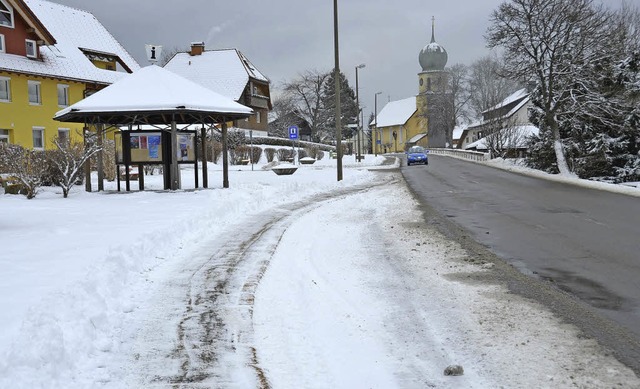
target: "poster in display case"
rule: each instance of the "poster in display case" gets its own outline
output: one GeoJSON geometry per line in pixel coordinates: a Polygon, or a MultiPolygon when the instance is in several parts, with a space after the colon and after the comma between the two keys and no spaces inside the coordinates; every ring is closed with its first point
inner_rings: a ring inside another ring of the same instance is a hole
{"type": "Polygon", "coordinates": [[[131,151],[131,162],[134,163],[157,162],[162,162],[161,132],[147,132],[143,133],[131,133],[129,143],[131,151]]]}
{"type": "Polygon", "coordinates": [[[195,133],[182,133],[178,135],[177,144],[177,160],[180,162],[195,162],[195,151],[196,143],[195,141],[196,137],[195,133]]]}

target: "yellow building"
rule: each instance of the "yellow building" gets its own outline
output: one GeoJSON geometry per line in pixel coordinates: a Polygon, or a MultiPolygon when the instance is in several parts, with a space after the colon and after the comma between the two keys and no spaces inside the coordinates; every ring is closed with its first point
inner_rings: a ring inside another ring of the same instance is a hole
{"type": "Polygon", "coordinates": [[[425,147],[450,147],[452,143],[453,126],[455,121],[453,111],[453,96],[450,91],[449,84],[449,75],[445,68],[448,59],[448,55],[445,49],[435,41],[433,24],[431,42],[422,49],[419,55],[419,60],[422,70],[418,75],[419,91],[417,96],[401,100],[389,102],[383,108],[371,124],[372,132],[371,141],[376,153],[397,152],[403,152],[411,146],[418,145],[425,147]]]}
{"type": "Polygon", "coordinates": [[[0,0],[0,141],[18,144],[28,148],[43,149],[53,148],[54,137],[80,139],[83,125],[57,122],[52,119],[56,112],[78,101],[139,68],[137,63],[93,15],[85,11],[42,0],[0,0]]]}
{"type": "Polygon", "coordinates": [[[417,114],[416,103],[416,98],[413,97],[387,103],[377,116],[377,123],[373,122],[375,128],[372,136],[375,147],[376,145],[375,153],[399,152],[403,152],[409,147],[416,144],[426,146],[426,136],[421,125],[422,124],[417,114]]]}

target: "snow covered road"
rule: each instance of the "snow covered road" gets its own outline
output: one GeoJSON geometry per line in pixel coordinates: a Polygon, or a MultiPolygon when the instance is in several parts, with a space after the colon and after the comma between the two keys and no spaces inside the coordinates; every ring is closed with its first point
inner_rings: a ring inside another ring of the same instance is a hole
{"type": "Polygon", "coordinates": [[[613,383],[632,388],[640,383],[633,373],[604,352],[593,340],[581,339],[576,329],[559,321],[540,306],[510,294],[500,285],[458,281],[466,274],[491,271],[491,264],[473,263],[456,243],[447,240],[425,224],[414,200],[394,174],[388,174],[386,185],[361,185],[278,207],[251,217],[252,221],[228,227],[224,239],[217,238],[198,247],[191,256],[191,266],[177,268],[158,290],[176,290],[171,301],[165,293],[148,307],[153,313],[136,337],[138,362],[132,365],[130,387],[169,384],[182,388],[450,388],[610,387],[613,383]],[[451,364],[463,365],[466,374],[460,376],[444,376],[444,369],[451,364]]]}
{"type": "Polygon", "coordinates": [[[330,202],[298,219],[284,235],[258,290],[255,305],[255,339],[259,364],[273,388],[450,388],[613,387],[637,387],[640,383],[633,373],[610,357],[591,340],[580,339],[575,329],[562,323],[539,306],[507,293],[502,286],[453,281],[466,274],[491,271],[491,264],[472,263],[456,243],[448,241],[425,223],[412,198],[401,185],[390,185],[330,202]],[[461,364],[465,370],[464,376],[443,376],[444,369],[450,364],[461,364]]]}
{"type": "MultiPolygon", "coordinates": [[[[374,173],[361,169],[346,169],[347,182],[335,183],[334,168],[312,167],[285,179],[268,172],[232,172],[237,189],[171,193],[144,193],[125,195],[79,194],[62,203],[83,211],[68,216],[64,227],[86,245],[81,257],[68,256],[68,245],[76,242],[53,238],[46,241],[46,251],[13,238],[3,267],[28,279],[39,280],[46,293],[41,302],[20,279],[5,279],[13,304],[7,302],[2,323],[6,329],[0,363],[0,388],[271,388],[575,388],[640,387],[640,379],[596,343],[533,302],[510,293],[490,276],[495,266],[473,256],[428,224],[397,170],[374,173]],[[126,211],[131,225],[125,238],[114,233],[123,219],[107,217],[105,210],[126,211]],[[444,376],[443,370],[452,363],[464,366],[463,376],[444,376]],[[28,262],[49,264],[31,267],[28,273],[19,267],[28,262]],[[101,224],[85,224],[101,211],[101,224]],[[106,234],[123,246],[109,246],[106,234]],[[91,257],[85,276],[80,266],[91,257]]],[[[53,196],[32,201],[10,198],[4,206],[36,234],[39,226],[53,224],[66,209],[53,196]],[[37,222],[20,214],[39,214],[37,222]]]]}
{"type": "MultiPolygon", "coordinates": [[[[170,272],[171,278],[159,281],[160,298],[148,304],[149,309],[144,313],[146,324],[137,335],[135,356],[142,366],[135,366],[130,374],[131,385],[135,387],[158,383],[168,383],[186,387],[236,387],[241,388],[270,386],[258,360],[253,327],[253,314],[256,289],[276,250],[287,250],[289,246],[281,246],[281,239],[293,223],[333,199],[371,189],[371,182],[314,196],[313,201],[308,200],[286,204],[252,216],[250,222],[245,221],[229,227],[223,235],[209,241],[205,240],[188,255],[189,260],[170,272]],[[176,339],[172,339],[173,349],[159,349],[175,335],[176,339]],[[167,328],[167,322],[175,324],[175,329],[167,328]]],[[[387,178],[397,183],[397,177],[387,178]]],[[[314,241],[312,235],[307,241],[314,241]]]]}

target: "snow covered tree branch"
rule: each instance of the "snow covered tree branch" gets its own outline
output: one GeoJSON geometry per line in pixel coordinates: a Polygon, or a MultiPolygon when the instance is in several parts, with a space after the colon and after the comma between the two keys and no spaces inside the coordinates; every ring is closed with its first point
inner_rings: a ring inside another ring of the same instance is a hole
{"type": "Polygon", "coordinates": [[[47,161],[57,173],[55,176],[55,183],[63,189],[63,197],[67,198],[70,190],[76,183],[82,174],[84,165],[90,161],[90,158],[102,149],[98,144],[95,133],[85,132],[85,140],[84,144],[79,142],[72,142],[65,138],[55,137],[54,142],[57,148],[48,153],[47,161]]]}

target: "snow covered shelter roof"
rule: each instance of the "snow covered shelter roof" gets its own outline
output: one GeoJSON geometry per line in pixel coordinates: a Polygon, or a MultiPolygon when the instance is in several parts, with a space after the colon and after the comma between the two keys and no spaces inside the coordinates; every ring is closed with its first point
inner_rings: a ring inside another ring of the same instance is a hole
{"type": "Polygon", "coordinates": [[[140,68],[137,62],[91,13],[78,9],[42,0],[23,0],[29,9],[50,35],[54,38],[54,42],[47,42],[39,48],[42,60],[33,60],[22,56],[4,53],[0,53],[0,70],[86,82],[93,82],[103,84],[111,84],[127,73],[101,69],[95,66],[88,57],[86,53],[96,53],[116,58],[121,67],[126,70],[134,71],[140,68]]]}
{"type": "Polygon", "coordinates": [[[376,128],[400,125],[404,125],[417,110],[415,97],[394,101],[387,103],[377,116],[376,128]]]}
{"type": "Polygon", "coordinates": [[[232,100],[158,66],[153,65],[143,68],[86,98],[58,112],[53,119],[68,122],[85,122],[89,118],[99,118],[99,123],[120,124],[165,124],[171,122],[173,117],[177,116],[176,121],[187,124],[200,123],[204,119],[216,121],[244,118],[252,114],[253,110],[232,100]]]}
{"type": "Polygon", "coordinates": [[[166,64],[165,68],[194,82],[204,86],[209,89],[237,101],[240,99],[247,85],[251,79],[269,83],[268,79],[237,49],[204,50],[201,55],[190,55],[190,53],[178,53],[166,64]]]}

